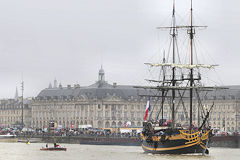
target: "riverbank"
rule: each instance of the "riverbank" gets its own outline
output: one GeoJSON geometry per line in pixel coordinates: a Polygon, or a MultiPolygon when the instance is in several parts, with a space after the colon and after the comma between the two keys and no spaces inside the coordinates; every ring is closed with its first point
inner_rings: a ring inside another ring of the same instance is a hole
{"type": "MultiPolygon", "coordinates": [[[[141,145],[141,141],[140,137],[109,137],[99,136],[101,137],[93,136],[64,136],[66,137],[58,136],[42,136],[38,135],[34,136],[22,136],[24,135],[16,137],[18,138],[18,142],[24,142],[24,143],[29,139],[31,143],[52,143],[55,141],[60,143],[75,144],[81,144],[102,145],[112,145],[131,146],[139,146],[141,145]]],[[[240,148],[240,136],[214,136],[216,137],[212,137],[210,145],[210,147],[219,147],[236,148],[240,148]]]]}
{"type": "Polygon", "coordinates": [[[106,137],[100,136],[102,137],[92,136],[67,136],[63,137],[59,136],[30,136],[32,137],[24,136],[18,136],[18,142],[26,142],[28,138],[32,143],[53,143],[55,140],[55,142],[73,144],[83,144],[102,145],[114,145],[133,146],[140,146],[141,144],[141,139],[137,137],[106,137]]]}
{"type": "Polygon", "coordinates": [[[215,136],[213,137],[212,137],[211,141],[210,146],[215,147],[220,147],[235,148],[240,148],[240,136],[215,136]]]}

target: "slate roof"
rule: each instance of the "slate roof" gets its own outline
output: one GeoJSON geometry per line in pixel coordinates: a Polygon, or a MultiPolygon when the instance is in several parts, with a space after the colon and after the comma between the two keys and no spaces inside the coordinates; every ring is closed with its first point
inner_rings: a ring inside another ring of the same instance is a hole
{"type": "Polygon", "coordinates": [[[43,90],[39,93],[37,97],[59,97],[57,98],[64,97],[75,97],[84,96],[90,98],[96,98],[101,99],[106,97],[110,95],[114,95],[118,97],[120,97],[124,99],[127,99],[131,97],[135,97],[134,98],[138,97],[138,96],[140,92],[144,92],[144,89],[137,89],[132,86],[124,85],[113,85],[109,84],[106,82],[102,83],[99,81],[87,87],[73,87],[53,88],[47,88],[43,90]]]}
{"type": "MultiPolygon", "coordinates": [[[[113,85],[109,84],[105,81],[97,81],[97,82],[89,86],[81,87],[69,87],[51,88],[47,88],[41,91],[37,97],[38,98],[48,98],[46,97],[53,98],[72,98],[82,96],[92,99],[94,98],[101,99],[106,97],[110,95],[114,95],[123,99],[136,98],[141,94],[146,94],[147,91],[143,89],[135,88],[133,86],[127,85],[113,85]]],[[[208,99],[231,99],[240,98],[240,86],[224,86],[230,88],[226,90],[219,90],[211,92],[210,91],[207,95],[208,99]]]]}

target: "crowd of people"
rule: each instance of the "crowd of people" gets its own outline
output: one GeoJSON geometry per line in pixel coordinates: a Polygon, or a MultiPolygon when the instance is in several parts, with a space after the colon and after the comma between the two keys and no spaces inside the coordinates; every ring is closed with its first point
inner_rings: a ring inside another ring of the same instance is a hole
{"type": "Polygon", "coordinates": [[[0,128],[0,134],[5,134],[9,133],[13,135],[22,136],[59,136],[63,137],[70,136],[85,136],[104,137],[140,137],[140,133],[136,131],[129,131],[129,132],[125,130],[124,132],[118,131],[112,131],[109,129],[99,129],[95,128],[81,129],[72,129],[66,128],[50,130],[48,129],[29,129],[11,128],[0,128]]]}

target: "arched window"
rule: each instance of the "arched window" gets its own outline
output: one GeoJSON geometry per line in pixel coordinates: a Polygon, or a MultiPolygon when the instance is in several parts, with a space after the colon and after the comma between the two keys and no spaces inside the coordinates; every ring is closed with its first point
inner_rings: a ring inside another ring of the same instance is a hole
{"type": "Polygon", "coordinates": [[[118,127],[122,127],[122,122],[120,120],[118,123],[118,127]]]}
{"type": "Polygon", "coordinates": [[[112,127],[116,127],[116,122],[114,120],[112,123],[112,127]]]}
{"type": "Polygon", "coordinates": [[[109,128],[110,127],[110,123],[107,121],[105,124],[105,128],[109,128]]]}
{"type": "Polygon", "coordinates": [[[137,122],[137,127],[141,127],[141,125],[142,127],[141,122],[137,122]]]}
{"type": "Polygon", "coordinates": [[[98,121],[98,128],[102,128],[102,122],[100,121],[98,121]]]}
{"type": "Polygon", "coordinates": [[[135,123],[133,122],[131,122],[131,127],[135,127],[135,123]]]}

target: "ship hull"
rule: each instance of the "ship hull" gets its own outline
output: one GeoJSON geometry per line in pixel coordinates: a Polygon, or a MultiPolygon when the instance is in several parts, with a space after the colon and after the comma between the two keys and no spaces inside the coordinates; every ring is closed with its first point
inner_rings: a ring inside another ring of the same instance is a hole
{"type": "Polygon", "coordinates": [[[164,142],[164,143],[160,141],[150,142],[143,141],[142,146],[143,150],[147,153],[158,154],[186,154],[201,153],[205,154],[207,149],[206,145],[207,141],[206,141],[200,145],[198,142],[193,143],[189,144],[184,144],[186,143],[185,140],[178,140],[176,141],[172,141],[164,142]]]}
{"type": "Polygon", "coordinates": [[[18,140],[19,139],[15,136],[17,135],[0,135],[0,142],[17,142],[18,140]]]}
{"type": "Polygon", "coordinates": [[[51,148],[42,148],[39,150],[46,151],[66,151],[68,149],[64,148],[59,147],[61,148],[53,147],[51,148]]]}
{"type": "Polygon", "coordinates": [[[207,145],[208,147],[209,136],[210,130],[206,130],[201,132],[199,131],[180,130],[178,131],[174,131],[170,132],[173,134],[169,135],[160,135],[162,136],[156,135],[143,135],[142,138],[143,142],[142,143],[142,147],[145,152],[155,154],[190,154],[197,153],[208,154],[207,145]]]}

